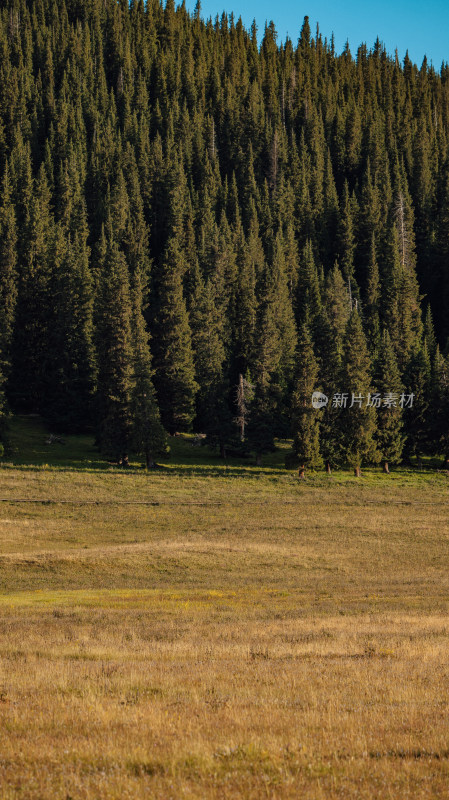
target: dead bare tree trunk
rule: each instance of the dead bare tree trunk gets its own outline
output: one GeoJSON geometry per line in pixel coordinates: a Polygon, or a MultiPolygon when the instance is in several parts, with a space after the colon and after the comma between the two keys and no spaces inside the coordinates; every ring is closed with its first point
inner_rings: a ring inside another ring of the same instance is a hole
{"type": "Polygon", "coordinates": [[[246,406],[245,402],[244,381],[243,376],[241,373],[239,376],[238,396],[239,416],[240,436],[242,443],[244,440],[245,427],[246,419],[246,406]]]}
{"type": "Polygon", "coordinates": [[[245,425],[246,425],[249,413],[247,403],[248,399],[250,402],[252,398],[252,391],[255,387],[251,384],[240,373],[239,378],[236,395],[236,402],[238,415],[235,421],[239,427],[240,431],[240,439],[243,443],[245,436],[245,425]]]}

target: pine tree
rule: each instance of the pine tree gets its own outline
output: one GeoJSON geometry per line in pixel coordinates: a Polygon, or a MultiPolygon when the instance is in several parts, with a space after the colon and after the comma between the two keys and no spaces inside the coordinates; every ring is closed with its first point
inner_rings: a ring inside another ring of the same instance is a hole
{"type": "Polygon", "coordinates": [[[308,240],[302,251],[298,276],[297,319],[299,325],[308,319],[310,325],[319,313],[321,309],[321,296],[318,273],[314,256],[312,244],[310,240],[308,240]]]}
{"type": "Polygon", "coordinates": [[[268,384],[262,378],[255,384],[253,398],[249,410],[249,418],[246,430],[245,441],[251,450],[255,452],[256,456],[256,466],[262,465],[262,456],[275,450],[274,440],[275,434],[275,418],[273,412],[276,400],[272,397],[272,392],[269,382],[268,384]]]}
{"type": "Polygon", "coordinates": [[[263,454],[273,450],[279,412],[281,407],[283,387],[282,376],[282,366],[284,351],[281,332],[278,323],[278,309],[276,287],[271,275],[267,275],[265,283],[266,293],[263,300],[259,306],[255,337],[255,353],[253,365],[253,373],[255,386],[253,400],[250,407],[250,412],[246,438],[251,448],[256,454],[256,462],[259,466],[263,454]]]}
{"type": "Polygon", "coordinates": [[[426,342],[429,354],[430,359],[433,360],[434,359],[437,347],[437,343],[433,321],[433,317],[431,308],[429,303],[426,309],[423,331],[424,338],[426,342]]]}
{"type": "Polygon", "coordinates": [[[318,382],[318,363],[315,356],[311,336],[306,324],[303,324],[300,330],[295,375],[295,387],[292,399],[292,417],[293,447],[299,462],[299,477],[304,478],[305,469],[308,467],[313,469],[322,466],[319,438],[320,412],[312,407],[312,395],[314,391],[319,391],[318,382]]]}
{"type": "Polygon", "coordinates": [[[400,375],[394,351],[388,331],[384,330],[382,336],[377,361],[375,365],[374,381],[380,404],[377,409],[377,428],[375,436],[379,453],[382,459],[384,472],[389,473],[389,463],[396,464],[400,462],[404,444],[403,427],[403,414],[400,402],[400,398],[403,388],[401,382],[400,375]],[[385,398],[391,396],[391,404],[385,402],[385,398]]]}
{"type": "Polygon", "coordinates": [[[263,251],[259,249],[259,242],[250,238],[246,244],[243,233],[243,229],[239,227],[236,237],[237,241],[237,257],[238,273],[237,277],[238,295],[235,302],[235,319],[234,323],[235,355],[238,371],[244,373],[253,365],[254,358],[255,336],[257,313],[256,282],[256,276],[264,267],[263,251]]]}
{"type": "Polygon", "coordinates": [[[437,344],[431,366],[429,420],[428,433],[431,452],[443,455],[443,468],[449,470],[449,359],[442,355],[437,344]]]}
{"type": "Polygon", "coordinates": [[[275,240],[271,269],[267,275],[265,282],[265,295],[272,306],[274,316],[279,333],[281,348],[279,367],[279,379],[282,386],[286,389],[292,378],[294,366],[294,357],[297,339],[296,328],[291,298],[288,287],[288,281],[286,271],[284,239],[279,231],[275,240]]]}
{"type": "Polygon", "coordinates": [[[11,196],[11,190],[8,167],[6,167],[1,188],[0,221],[0,306],[1,310],[0,317],[0,367],[1,373],[5,379],[9,371],[11,355],[11,345],[14,328],[14,322],[17,293],[17,275],[16,271],[17,253],[17,239],[16,218],[11,196]]]}
{"type": "Polygon", "coordinates": [[[440,372],[439,391],[438,420],[439,420],[438,430],[440,447],[444,456],[444,468],[449,471],[449,426],[448,422],[449,418],[449,356],[446,356],[446,360],[442,361],[440,372]]]}
{"type": "Polygon", "coordinates": [[[335,184],[330,153],[328,149],[326,158],[323,185],[323,194],[324,204],[322,222],[322,226],[319,237],[321,242],[321,257],[323,262],[326,266],[330,266],[337,255],[335,245],[339,215],[338,197],[335,184]]]}
{"type": "Polygon", "coordinates": [[[131,302],[128,270],[124,256],[120,251],[117,244],[110,238],[108,244],[104,268],[100,281],[96,311],[96,333],[98,368],[97,415],[98,425],[98,441],[102,452],[116,462],[124,466],[128,466],[133,430],[132,405],[133,371],[133,356],[131,322],[131,302]]]}
{"type": "Polygon", "coordinates": [[[414,221],[410,198],[407,191],[403,190],[398,193],[395,204],[395,222],[398,233],[399,254],[401,271],[399,289],[400,343],[402,351],[408,355],[419,343],[422,333],[422,327],[419,288],[416,273],[416,259],[413,227],[414,221]]]}
{"type": "Polygon", "coordinates": [[[374,233],[373,233],[371,245],[370,258],[368,266],[366,291],[365,300],[365,309],[366,327],[368,344],[371,354],[375,356],[380,345],[380,316],[379,312],[380,294],[380,282],[374,233]]]}
{"type": "Polygon", "coordinates": [[[0,459],[3,455],[5,450],[6,428],[5,402],[3,388],[4,378],[2,373],[0,369],[0,459]]]}
{"type": "Polygon", "coordinates": [[[407,438],[404,454],[407,461],[413,456],[420,458],[426,451],[429,440],[429,411],[431,392],[431,364],[426,342],[423,342],[410,358],[404,373],[403,381],[407,395],[412,395],[413,403],[411,407],[404,410],[404,421],[407,438]]]}
{"type": "Polygon", "coordinates": [[[340,217],[338,227],[339,261],[346,281],[351,280],[354,272],[354,261],[355,245],[353,216],[349,193],[348,183],[346,179],[344,184],[343,193],[340,206],[340,217]]]}
{"type": "Polygon", "coordinates": [[[195,376],[190,324],[183,293],[183,288],[181,276],[184,272],[184,257],[175,237],[171,238],[167,246],[160,288],[159,305],[155,329],[154,344],[155,383],[163,425],[172,435],[177,431],[189,430],[195,415],[195,398],[198,387],[195,376]]]}
{"type": "Polygon", "coordinates": [[[413,267],[408,264],[399,236],[398,227],[392,226],[387,243],[388,250],[382,279],[383,293],[384,324],[389,331],[396,353],[400,369],[404,369],[409,359],[419,344],[422,332],[422,326],[417,283],[413,267]]]}
{"type": "Polygon", "coordinates": [[[434,262],[431,269],[427,270],[433,307],[441,329],[441,341],[445,341],[449,335],[449,322],[447,312],[449,304],[449,172],[447,168],[441,200],[441,207],[436,224],[434,254],[434,262]]]}
{"type": "Polygon", "coordinates": [[[322,408],[320,418],[320,450],[326,465],[326,471],[330,474],[331,468],[340,462],[343,456],[342,446],[343,447],[340,422],[341,409],[332,403],[334,396],[341,391],[341,365],[343,353],[344,333],[336,336],[334,326],[330,323],[327,312],[323,309],[317,320],[314,340],[316,353],[319,365],[319,378],[318,382],[328,400],[327,404],[322,408]]]}
{"type": "Polygon", "coordinates": [[[354,467],[355,475],[360,476],[360,469],[363,461],[373,461],[377,458],[375,439],[376,422],[375,409],[372,405],[367,405],[368,395],[372,394],[371,364],[360,317],[358,310],[354,308],[347,323],[342,369],[342,379],[343,391],[348,393],[349,404],[341,418],[341,424],[346,458],[349,464],[354,467]]]}
{"type": "Polygon", "coordinates": [[[335,339],[340,344],[344,336],[346,327],[351,311],[351,298],[349,292],[349,287],[345,283],[337,261],[326,277],[324,297],[327,317],[332,327],[335,339]]]}
{"type": "Polygon", "coordinates": [[[69,432],[85,431],[92,419],[96,374],[96,364],[93,339],[93,293],[92,278],[89,266],[89,250],[79,231],[75,232],[73,240],[69,235],[67,240],[59,227],[57,234],[57,249],[62,255],[52,260],[53,265],[58,264],[58,268],[51,271],[49,286],[53,299],[52,323],[48,333],[49,348],[51,353],[43,383],[43,396],[42,413],[53,429],[69,432]]]}
{"type": "Polygon", "coordinates": [[[143,312],[143,288],[141,275],[136,271],[131,292],[132,312],[131,320],[132,362],[133,369],[132,376],[131,403],[132,425],[131,441],[133,452],[144,454],[147,469],[153,468],[155,464],[155,457],[167,451],[166,433],[162,425],[152,378],[153,374],[148,338],[143,312]]]}
{"type": "Polygon", "coordinates": [[[280,233],[277,234],[271,265],[267,265],[261,284],[261,294],[256,323],[254,356],[251,373],[254,377],[257,389],[255,400],[256,405],[263,407],[263,414],[267,416],[270,405],[272,418],[271,426],[274,434],[286,435],[288,425],[286,415],[286,395],[290,387],[293,374],[296,339],[296,330],[291,301],[289,295],[286,276],[283,243],[280,233]]]}
{"type": "Polygon", "coordinates": [[[51,295],[51,275],[59,266],[57,262],[61,255],[57,248],[55,223],[51,210],[51,198],[45,170],[41,167],[31,200],[29,214],[23,235],[25,241],[22,258],[18,266],[19,275],[16,314],[16,324],[14,328],[13,359],[10,392],[15,407],[30,411],[42,412],[45,395],[46,365],[52,356],[49,338],[53,305],[51,295]]]}
{"type": "Polygon", "coordinates": [[[217,445],[223,458],[226,454],[226,447],[232,438],[233,430],[231,415],[229,407],[229,386],[225,369],[225,351],[223,343],[223,318],[220,314],[215,300],[213,284],[209,280],[205,285],[198,275],[191,313],[192,339],[195,357],[195,373],[200,388],[196,400],[196,411],[197,427],[207,435],[208,441],[213,447],[217,445]]]}

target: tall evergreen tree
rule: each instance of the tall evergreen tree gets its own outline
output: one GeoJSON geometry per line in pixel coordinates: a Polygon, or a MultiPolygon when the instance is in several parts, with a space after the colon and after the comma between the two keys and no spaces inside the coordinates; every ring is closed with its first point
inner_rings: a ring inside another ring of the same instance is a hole
{"type": "Polygon", "coordinates": [[[429,420],[429,445],[433,453],[443,455],[443,467],[449,471],[449,359],[444,357],[440,352],[437,344],[431,366],[429,420]]]}
{"type": "Polygon", "coordinates": [[[133,433],[132,402],[133,374],[133,355],[131,321],[131,302],[128,270],[124,256],[110,235],[103,271],[100,280],[96,310],[96,336],[98,367],[98,392],[97,396],[98,442],[103,453],[124,466],[128,465],[133,433]]]}
{"type": "Polygon", "coordinates": [[[358,309],[354,308],[347,324],[342,369],[342,380],[343,392],[348,394],[348,406],[341,415],[341,423],[346,459],[354,469],[356,476],[360,476],[360,470],[363,461],[374,461],[377,456],[375,439],[376,423],[375,408],[371,405],[367,405],[368,397],[372,392],[371,363],[358,309]]]}
{"type": "Polygon", "coordinates": [[[153,374],[148,338],[148,334],[143,314],[143,284],[141,275],[137,271],[134,276],[131,292],[132,313],[131,320],[132,368],[131,409],[132,420],[131,443],[133,451],[137,453],[143,453],[147,470],[154,467],[156,456],[165,453],[167,449],[166,433],[162,425],[152,378],[153,374]]]}
{"type": "Polygon", "coordinates": [[[326,277],[324,296],[327,317],[332,327],[335,339],[340,345],[344,336],[346,327],[351,311],[351,297],[349,287],[345,283],[337,261],[326,277]]]}
{"type": "Polygon", "coordinates": [[[425,340],[413,354],[408,363],[403,377],[403,381],[408,396],[413,396],[412,406],[404,410],[404,420],[407,439],[404,454],[408,461],[413,455],[419,458],[425,453],[429,440],[429,410],[431,394],[431,362],[425,340]]]}
{"type": "Polygon", "coordinates": [[[306,324],[303,324],[300,330],[298,345],[294,392],[292,398],[292,419],[293,447],[299,461],[299,477],[304,478],[306,466],[313,469],[322,466],[322,460],[320,452],[319,434],[320,412],[312,407],[312,393],[319,390],[318,383],[319,368],[315,355],[311,336],[306,324]]]}
{"type": "Polygon", "coordinates": [[[42,412],[45,395],[46,365],[52,356],[49,340],[50,324],[52,313],[51,275],[59,266],[58,262],[62,254],[57,244],[55,223],[51,210],[51,196],[45,171],[42,166],[35,184],[26,226],[23,232],[26,243],[18,268],[19,272],[18,291],[13,347],[13,367],[10,390],[15,407],[30,411],[42,412]]]}
{"type": "Polygon", "coordinates": [[[394,351],[388,331],[384,330],[382,336],[377,361],[375,365],[374,383],[379,396],[377,410],[377,428],[375,437],[378,449],[382,459],[384,472],[389,472],[389,464],[396,464],[400,462],[404,443],[401,401],[402,387],[399,370],[394,351]]]}
{"type": "Polygon", "coordinates": [[[343,457],[343,445],[340,424],[341,409],[333,403],[334,396],[341,391],[341,366],[343,351],[345,330],[336,337],[335,326],[330,323],[327,313],[323,310],[318,318],[315,335],[315,346],[319,367],[319,383],[328,401],[321,411],[320,424],[320,451],[325,461],[327,473],[330,473],[333,466],[340,463],[343,457]]]}
{"type": "Polygon", "coordinates": [[[61,253],[57,269],[51,272],[50,280],[51,294],[54,299],[52,321],[48,335],[50,353],[43,383],[43,398],[42,413],[52,427],[67,432],[80,432],[91,422],[96,378],[96,363],[93,339],[93,290],[91,273],[89,267],[89,250],[79,231],[67,239],[59,228],[57,240],[61,253]]]}
{"type": "Polygon", "coordinates": [[[380,286],[379,270],[378,266],[374,233],[373,232],[367,275],[367,281],[365,299],[365,310],[367,337],[368,344],[371,354],[376,355],[380,344],[380,316],[379,312],[380,298],[381,291],[380,286]]]}
{"type": "Polygon", "coordinates": [[[245,440],[250,449],[256,454],[256,465],[261,467],[263,455],[275,450],[274,440],[275,436],[275,421],[273,410],[275,403],[270,385],[266,385],[259,380],[255,385],[253,398],[249,410],[249,417],[246,432],[245,440]]]}
{"type": "Polygon", "coordinates": [[[308,318],[310,325],[319,313],[321,309],[321,294],[318,273],[313,252],[312,242],[309,239],[303,249],[302,253],[298,275],[298,295],[297,304],[298,324],[305,322],[308,318]]]}
{"type": "Polygon", "coordinates": [[[183,270],[183,255],[176,240],[173,236],[168,244],[164,260],[164,269],[160,286],[159,305],[155,329],[154,344],[155,382],[161,413],[161,418],[165,428],[171,433],[189,430],[195,415],[195,398],[198,387],[195,377],[190,325],[183,292],[182,278],[183,270]]]}
{"type": "Polygon", "coordinates": [[[17,256],[17,239],[16,218],[12,198],[8,167],[6,166],[1,188],[0,211],[0,306],[1,310],[0,317],[0,366],[2,375],[6,378],[10,368],[11,346],[14,328],[14,322],[17,293],[17,274],[16,270],[17,256]]]}
{"type": "Polygon", "coordinates": [[[191,313],[192,339],[195,357],[195,373],[200,388],[196,400],[198,426],[205,433],[212,446],[218,445],[222,457],[226,456],[226,446],[232,438],[233,430],[231,415],[229,407],[229,385],[225,368],[225,351],[223,343],[223,319],[220,314],[215,301],[212,282],[208,280],[206,285],[198,275],[191,313]]]}
{"type": "Polygon", "coordinates": [[[347,281],[352,280],[354,269],[355,239],[353,213],[349,193],[348,183],[346,179],[344,186],[343,193],[340,205],[340,216],[338,228],[339,258],[345,280],[347,281]]]}

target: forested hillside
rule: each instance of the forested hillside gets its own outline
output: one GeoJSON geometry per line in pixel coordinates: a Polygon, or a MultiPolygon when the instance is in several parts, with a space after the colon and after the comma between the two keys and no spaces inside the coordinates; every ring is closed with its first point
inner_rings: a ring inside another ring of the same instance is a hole
{"type": "Polygon", "coordinates": [[[248,31],[233,16],[204,22],[199,5],[193,15],[172,3],[102,0],[0,0],[0,363],[3,418],[10,411],[42,414],[55,431],[95,429],[101,450],[125,464],[130,452],[145,454],[149,465],[164,446],[165,431],[197,430],[220,448],[244,446],[261,456],[272,447],[273,437],[293,435],[298,463],[312,466],[348,462],[358,468],[363,460],[397,462],[414,454],[449,455],[449,65],[437,72],[424,61],[421,67],[387,54],[380,43],[339,54],[305,19],[296,41],[278,42],[273,23],[258,35],[255,25],[248,31]],[[312,409],[311,394],[319,389],[331,399],[322,410],[312,409]],[[347,408],[337,397],[347,392],[347,408]]]}

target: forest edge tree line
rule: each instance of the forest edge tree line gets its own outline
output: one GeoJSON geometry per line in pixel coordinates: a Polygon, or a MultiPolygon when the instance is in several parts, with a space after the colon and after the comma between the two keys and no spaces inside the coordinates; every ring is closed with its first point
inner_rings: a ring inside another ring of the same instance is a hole
{"type": "Polygon", "coordinates": [[[449,169],[448,146],[449,71],[390,58],[378,40],[371,51],[361,45],[354,60],[347,46],[341,55],[318,32],[313,38],[306,17],[296,46],[288,39],[279,46],[273,22],[267,25],[259,48],[255,23],[249,32],[231,15],[203,22],[198,5],[193,15],[174,3],[70,0],[63,2],[13,0],[0,3],[0,305],[0,399],[4,429],[8,411],[41,413],[53,430],[78,431],[94,428],[100,449],[110,458],[126,465],[130,453],[143,454],[148,467],[166,447],[166,432],[198,430],[221,452],[250,449],[259,463],[278,437],[293,436],[295,457],[301,469],[349,464],[358,472],[362,462],[394,464],[422,452],[449,457],[448,337],[449,333],[449,169]],[[330,404],[318,414],[311,406],[311,393],[319,389],[329,396],[342,389],[359,394],[406,390],[415,394],[413,409],[355,407],[347,414],[330,404]],[[249,388],[243,443],[237,390],[243,380],[249,388]]]}

